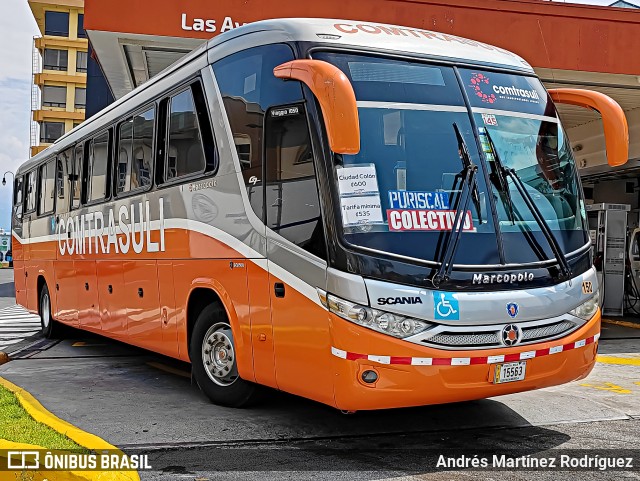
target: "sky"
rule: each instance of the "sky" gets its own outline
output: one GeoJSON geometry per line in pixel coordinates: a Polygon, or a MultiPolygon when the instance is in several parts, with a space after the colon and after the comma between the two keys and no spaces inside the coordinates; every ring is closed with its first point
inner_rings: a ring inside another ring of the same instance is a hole
{"type": "MultiPolygon", "coordinates": [[[[0,175],[6,171],[14,172],[20,164],[27,160],[29,153],[30,129],[30,102],[32,43],[33,36],[39,33],[26,0],[2,0],[4,13],[0,17],[0,31],[2,35],[0,48],[0,175]]],[[[11,175],[7,173],[7,186],[0,185],[0,228],[10,229],[12,179],[11,175]]],[[[578,3],[602,5],[612,4],[613,0],[572,0],[564,3],[578,3]]]]}
{"type": "MultiPolygon", "coordinates": [[[[0,180],[3,173],[7,171],[13,172],[29,157],[30,123],[31,53],[33,36],[39,32],[26,0],[3,0],[3,13],[0,17],[0,30],[2,37],[0,44],[0,180]]],[[[11,198],[13,179],[12,175],[7,173],[7,186],[0,185],[0,228],[10,229],[11,198]]]]}

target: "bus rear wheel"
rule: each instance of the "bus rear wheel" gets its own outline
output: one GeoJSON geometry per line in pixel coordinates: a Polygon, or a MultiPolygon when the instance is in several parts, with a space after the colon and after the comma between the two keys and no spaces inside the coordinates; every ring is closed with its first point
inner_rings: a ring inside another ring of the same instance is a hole
{"type": "Polygon", "coordinates": [[[240,378],[237,369],[237,357],[231,327],[222,308],[212,303],[199,314],[192,333],[189,352],[192,365],[193,375],[200,388],[213,403],[224,406],[233,407],[243,407],[256,399],[257,391],[257,386],[240,378]]]}
{"type": "Polygon", "coordinates": [[[53,319],[51,311],[51,300],[47,285],[45,283],[40,291],[39,302],[39,310],[43,335],[47,338],[51,339],[51,338],[55,337],[56,330],[56,321],[53,319]]]}

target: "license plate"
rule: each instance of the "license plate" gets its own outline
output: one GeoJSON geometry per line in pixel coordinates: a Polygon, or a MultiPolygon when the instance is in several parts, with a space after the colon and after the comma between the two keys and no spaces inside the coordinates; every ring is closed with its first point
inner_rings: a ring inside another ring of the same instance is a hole
{"type": "Polygon", "coordinates": [[[526,361],[521,361],[512,363],[498,364],[496,365],[494,379],[494,384],[525,380],[526,361]]]}

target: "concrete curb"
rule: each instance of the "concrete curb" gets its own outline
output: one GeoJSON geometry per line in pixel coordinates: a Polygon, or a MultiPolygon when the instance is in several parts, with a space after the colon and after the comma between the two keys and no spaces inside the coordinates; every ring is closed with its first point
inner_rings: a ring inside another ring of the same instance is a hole
{"type": "Polygon", "coordinates": [[[602,323],[621,326],[624,327],[636,329],[640,329],[640,322],[621,321],[617,320],[608,319],[602,318],[602,323]]]}
{"type": "MultiPolygon", "coordinates": [[[[114,451],[123,456],[122,451],[95,435],[84,431],[69,423],[60,419],[43,407],[30,393],[1,377],[0,378],[0,385],[12,392],[25,410],[33,419],[68,437],[79,445],[93,451],[100,451],[107,450],[114,451]]],[[[98,471],[58,472],[48,471],[46,477],[50,480],[55,479],[54,475],[58,474],[62,475],[71,474],[80,479],[96,481],[140,481],[139,474],[135,471],[110,472],[98,471]]],[[[1,446],[18,444],[0,439],[1,446]]],[[[36,446],[24,445],[30,447],[25,449],[43,449],[36,446]]],[[[69,479],[71,478],[62,476],[58,479],[69,479]]]]}

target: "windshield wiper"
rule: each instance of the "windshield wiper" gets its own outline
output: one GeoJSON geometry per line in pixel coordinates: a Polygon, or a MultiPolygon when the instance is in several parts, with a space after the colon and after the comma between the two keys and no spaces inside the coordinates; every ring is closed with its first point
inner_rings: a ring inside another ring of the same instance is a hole
{"type": "MultiPolygon", "coordinates": [[[[453,127],[457,138],[459,151],[463,166],[463,171],[455,177],[461,178],[468,168],[473,165],[469,153],[467,146],[456,123],[453,123],[453,127]]],[[[473,181],[472,198],[477,212],[479,224],[482,224],[481,202],[477,182],[473,181]]]]}
{"type": "Polygon", "coordinates": [[[507,176],[511,178],[519,193],[527,205],[537,223],[540,227],[543,234],[547,240],[558,262],[561,273],[561,279],[565,280],[572,277],[572,272],[567,260],[549,226],[527,190],[523,182],[513,168],[506,168],[502,162],[494,143],[487,129],[484,132],[491,148],[494,160],[495,166],[505,180],[504,190],[503,192],[505,196],[509,201],[512,214],[513,216],[513,207],[511,201],[508,185],[506,181],[507,176]]]}
{"type": "Polygon", "coordinates": [[[480,128],[480,134],[482,149],[484,152],[491,169],[491,179],[496,186],[503,197],[508,217],[511,221],[515,225],[515,214],[511,194],[508,186],[507,175],[500,160],[495,156],[496,149],[488,133],[488,130],[484,128],[480,128]],[[486,146],[482,139],[483,135],[486,140],[486,146]]]}
{"type": "MultiPolygon", "coordinates": [[[[456,123],[453,126],[458,142],[458,146],[460,154],[464,167],[459,175],[461,179],[461,192],[458,198],[452,229],[447,241],[438,272],[433,277],[432,282],[435,287],[438,287],[442,281],[448,281],[453,265],[453,260],[464,225],[464,217],[468,210],[470,200],[474,196],[473,192],[477,193],[477,184],[475,180],[478,168],[472,161],[469,155],[467,147],[456,123]]],[[[477,210],[480,212],[480,201],[478,196],[477,210]]]]}

